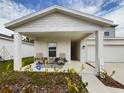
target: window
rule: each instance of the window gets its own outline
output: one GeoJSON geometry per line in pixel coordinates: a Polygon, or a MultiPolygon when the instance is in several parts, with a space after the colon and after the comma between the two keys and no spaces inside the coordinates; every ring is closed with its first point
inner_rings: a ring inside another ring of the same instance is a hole
{"type": "Polygon", "coordinates": [[[49,57],[56,57],[56,43],[48,43],[48,47],[49,57]]]}
{"type": "Polygon", "coordinates": [[[109,32],[104,32],[104,36],[109,36],[109,32]]]}

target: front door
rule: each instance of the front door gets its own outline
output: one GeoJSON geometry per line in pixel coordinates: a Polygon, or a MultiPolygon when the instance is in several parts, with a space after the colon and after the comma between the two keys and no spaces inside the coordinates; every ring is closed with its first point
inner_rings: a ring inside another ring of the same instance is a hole
{"type": "Polygon", "coordinates": [[[48,51],[49,59],[49,63],[54,63],[55,62],[56,54],[56,43],[48,43],[48,51]]]}

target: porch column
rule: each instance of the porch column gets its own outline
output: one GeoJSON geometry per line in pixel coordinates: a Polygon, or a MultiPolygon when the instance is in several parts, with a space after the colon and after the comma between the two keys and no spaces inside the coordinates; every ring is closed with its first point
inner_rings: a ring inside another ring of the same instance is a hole
{"type": "Polygon", "coordinates": [[[96,44],[95,51],[95,57],[96,67],[95,65],[96,69],[96,73],[97,75],[100,74],[101,71],[104,67],[103,54],[103,46],[104,32],[102,31],[96,31],[95,35],[96,37],[96,41],[95,39],[96,44]]]}
{"type": "Polygon", "coordinates": [[[14,34],[14,70],[16,71],[20,71],[22,59],[21,58],[21,42],[22,44],[21,38],[21,34],[20,33],[15,31],[14,34]]]}

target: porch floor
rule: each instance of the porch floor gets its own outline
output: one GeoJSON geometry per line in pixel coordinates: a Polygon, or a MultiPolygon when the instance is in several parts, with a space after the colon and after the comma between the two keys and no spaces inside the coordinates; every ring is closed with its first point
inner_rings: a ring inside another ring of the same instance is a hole
{"type": "Polygon", "coordinates": [[[42,65],[42,66],[41,70],[38,70],[36,68],[36,62],[30,65],[26,66],[22,68],[22,71],[26,70],[28,67],[30,71],[31,68],[33,72],[34,71],[38,72],[39,71],[39,72],[42,71],[46,71],[47,70],[49,72],[54,72],[55,70],[55,69],[59,71],[67,71],[69,69],[76,69],[74,70],[78,73],[85,73],[89,74],[87,73],[91,74],[95,74],[95,69],[94,69],[86,64],[83,64],[79,61],[73,61],[65,63],[65,65],[50,64],[42,65]],[[84,66],[84,70],[81,71],[82,65],[84,66]]]}

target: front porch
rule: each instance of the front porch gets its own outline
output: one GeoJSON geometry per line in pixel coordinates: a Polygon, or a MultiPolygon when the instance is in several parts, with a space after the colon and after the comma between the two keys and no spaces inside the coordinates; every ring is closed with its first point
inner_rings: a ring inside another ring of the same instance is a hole
{"type": "Polygon", "coordinates": [[[48,63],[54,63],[56,58],[62,58],[63,56],[63,59],[67,60],[67,63],[71,63],[71,60],[80,61],[81,64],[86,63],[86,48],[87,46],[85,42],[88,37],[94,34],[95,34],[96,40],[96,73],[98,74],[103,67],[104,63],[103,62],[102,49],[103,51],[103,32],[101,31],[88,31],[84,32],[78,31],[73,32],[69,31],[71,32],[25,32],[21,33],[17,32],[15,34],[15,51],[16,51],[14,59],[14,70],[19,71],[20,71],[21,65],[21,55],[20,57],[21,49],[21,35],[24,35],[30,38],[34,39],[34,44],[35,52],[34,57],[41,56],[39,57],[48,59],[48,63]],[[51,48],[49,44],[53,45],[51,46],[51,48]],[[51,59],[55,59],[53,60],[51,62],[51,59]],[[53,50],[50,50],[51,49],[53,50]]]}

